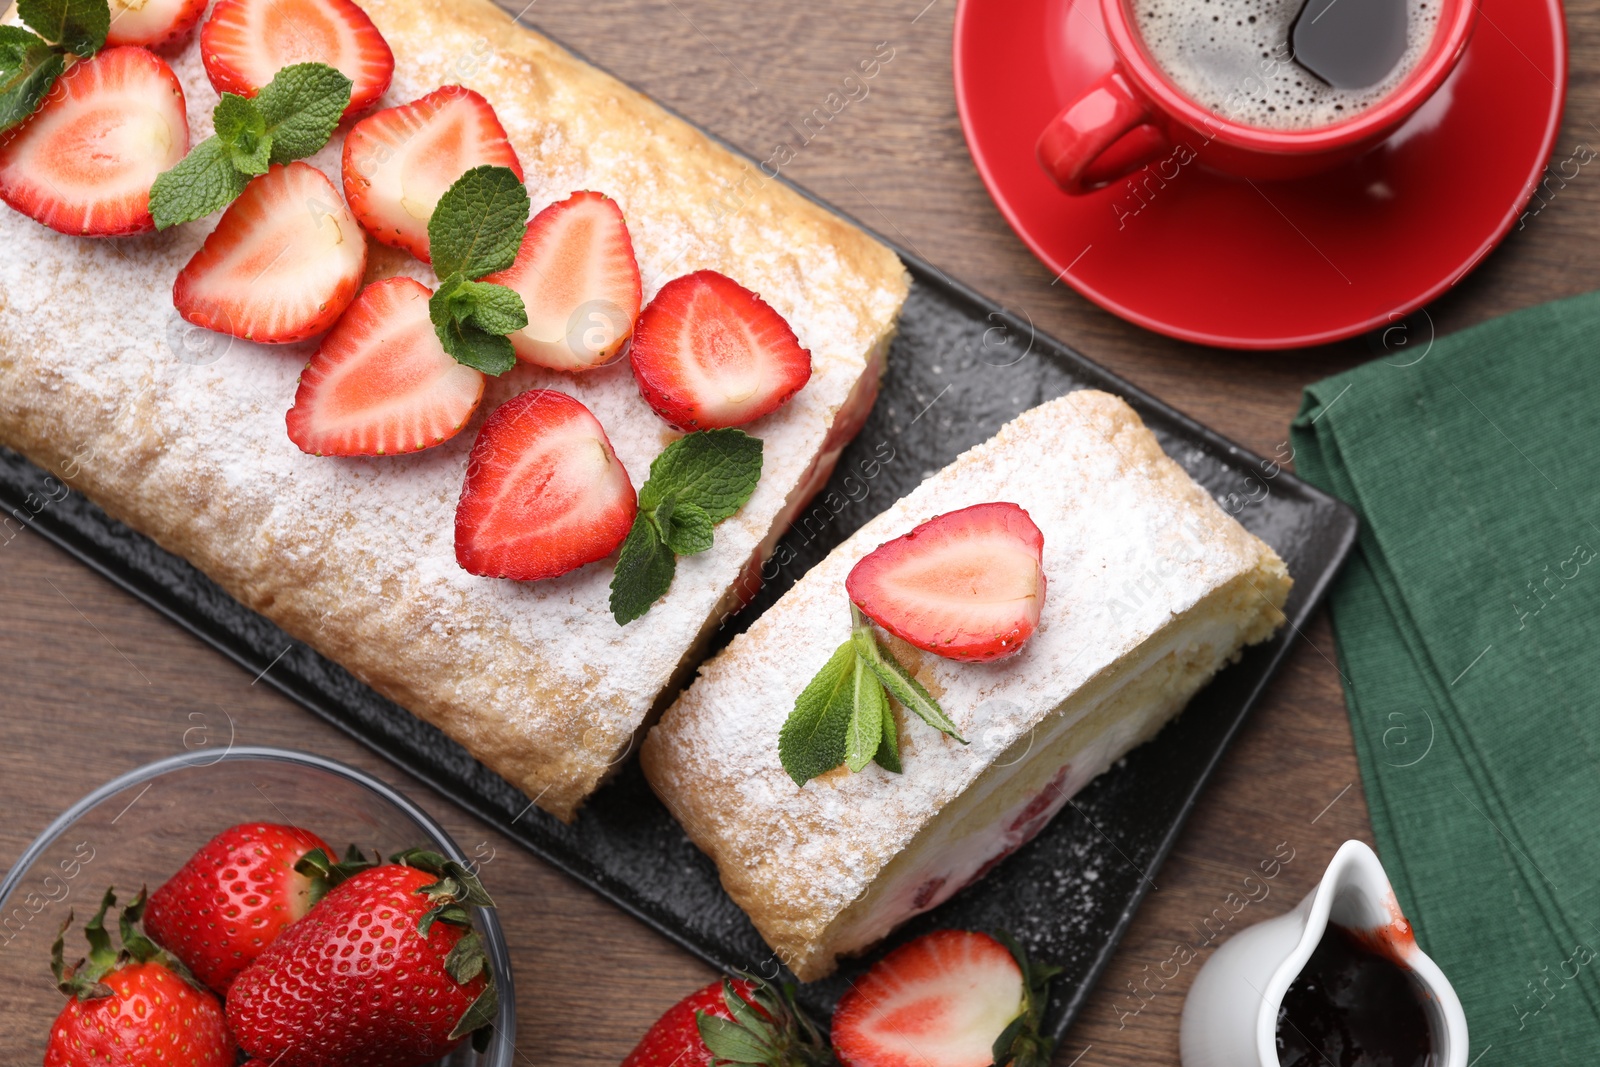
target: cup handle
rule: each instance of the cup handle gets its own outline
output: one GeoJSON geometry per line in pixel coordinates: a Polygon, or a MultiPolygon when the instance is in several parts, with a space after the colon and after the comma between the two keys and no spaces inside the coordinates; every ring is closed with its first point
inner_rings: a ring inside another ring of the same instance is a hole
{"type": "Polygon", "coordinates": [[[1166,135],[1152,121],[1151,109],[1120,70],[1114,70],[1086,89],[1049,123],[1037,141],[1036,153],[1041,166],[1066,193],[1080,196],[1105,186],[1166,155],[1172,147],[1166,135]]]}

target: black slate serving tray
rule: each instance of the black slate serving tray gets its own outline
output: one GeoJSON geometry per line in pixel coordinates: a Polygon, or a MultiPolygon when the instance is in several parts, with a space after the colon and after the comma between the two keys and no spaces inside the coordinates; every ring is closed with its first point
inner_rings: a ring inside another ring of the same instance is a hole
{"type": "MultiPolygon", "coordinates": [[[[898,250],[915,279],[879,401],[826,489],[783,541],[778,558],[790,558],[750,608],[730,622],[717,641],[724,644],[836,544],[928,475],[1029,407],[1078,388],[1102,388],[1128,399],[1172,456],[1230,512],[1282,554],[1296,583],[1281,633],[1220,674],[1173,724],[1083,791],[1042,834],[977,883],[896,934],[890,945],[935,927],[1012,930],[1037,957],[1065,968],[1053,987],[1047,1025],[1057,1036],[1066,1030],[1108,960],[1213,769],[1352,546],[1358,524],[1350,509],[1122,381],[904,250],[898,250]]],[[[594,796],[573,826],[559,824],[450,740],[232,599],[197,570],[116,521],[75,492],[39,511],[47,474],[14,452],[0,448],[0,500],[8,514],[137,596],[338,728],[360,740],[648,925],[717,967],[776,975],[778,966],[755,930],[721,890],[713,866],[686,838],[631,763],[594,796]]],[[[802,1001],[823,1014],[867,961],[854,961],[833,978],[802,987],[802,1001]]]]}

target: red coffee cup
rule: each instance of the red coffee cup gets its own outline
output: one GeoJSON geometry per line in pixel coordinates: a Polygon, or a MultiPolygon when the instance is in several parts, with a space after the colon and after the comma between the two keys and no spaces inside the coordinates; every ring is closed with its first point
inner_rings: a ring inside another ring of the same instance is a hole
{"type": "Polygon", "coordinates": [[[1140,37],[1130,6],[1132,0],[1100,0],[1106,32],[1117,55],[1115,68],[1069,103],[1047,126],[1037,142],[1038,161],[1064,191],[1077,196],[1104,187],[1188,145],[1202,163],[1212,169],[1251,179],[1282,179],[1317,173],[1353,158],[1389,136],[1439,89],[1456,65],[1469,39],[1478,13],[1478,0],[1442,0],[1438,22],[1429,47],[1406,78],[1388,95],[1352,117],[1329,125],[1303,129],[1273,129],[1248,125],[1225,118],[1187,97],[1151,58],[1140,37]]]}

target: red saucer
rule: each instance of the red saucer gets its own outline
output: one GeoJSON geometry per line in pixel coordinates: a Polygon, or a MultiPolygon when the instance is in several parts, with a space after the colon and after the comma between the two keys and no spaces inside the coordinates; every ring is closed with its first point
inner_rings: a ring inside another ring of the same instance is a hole
{"type": "Polygon", "coordinates": [[[1253,183],[1169,162],[1165,182],[1155,167],[1087,196],[1071,197],[1057,189],[1034,159],[1034,143],[1047,122],[1078,92],[1112,68],[1098,0],[960,0],[953,37],[955,92],[970,152],[993,199],[1017,234],[1054,273],[1105,309],[1156,332],[1209,345],[1255,349],[1290,348],[1339,341],[1401,318],[1453,286],[1504,237],[1523,210],[1551,157],[1566,86],[1566,36],[1560,0],[1481,0],[1480,22],[1456,72],[1394,137],[1361,159],[1331,173],[1291,182],[1253,183]]]}

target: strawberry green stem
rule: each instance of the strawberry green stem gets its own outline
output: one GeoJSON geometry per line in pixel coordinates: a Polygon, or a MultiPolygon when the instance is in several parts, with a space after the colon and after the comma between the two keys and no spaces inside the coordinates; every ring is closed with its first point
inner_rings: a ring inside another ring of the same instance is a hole
{"type": "Polygon", "coordinates": [[[65,935],[75,918],[70,910],[51,946],[51,968],[59,990],[82,1001],[108,997],[114,992],[102,979],[130,961],[141,963],[156,962],[167,968],[196,989],[204,989],[186,967],[139,931],[148,895],[144,887],[119,915],[119,931],[123,947],[118,951],[113,948],[110,935],[105,926],[106,915],[116,902],[114,888],[108,887],[96,913],[84,926],[84,935],[89,945],[88,957],[68,966],[65,962],[65,935]]]}
{"type": "Polygon", "coordinates": [[[473,1047],[481,1052],[486,1048],[499,1005],[497,985],[481,937],[471,924],[469,907],[493,908],[495,904],[476,875],[460,863],[428,849],[409,849],[390,856],[391,862],[409,866],[436,876],[438,880],[417,890],[434,902],[434,907],[419,918],[416,929],[426,938],[436,921],[462,927],[466,930],[444,960],[444,966],[450,978],[464,986],[482,973],[486,985],[452,1028],[450,1038],[459,1038],[471,1034],[473,1047]]]}
{"type": "Polygon", "coordinates": [[[749,974],[742,974],[750,984],[749,999],[740,996],[732,982],[724,979],[723,998],[731,1019],[696,1011],[697,1030],[711,1057],[711,1067],[739,1064],[760,1067],[824,1067],[834,1063],[834,1057],[819,1029],[796,1004],[794,985],[775,986],[749,974]]]}
{"type": "Polygon", "coordinates": [[[343,861],[334,862],[322,848],[314,848],[303,855],[294,865],[294,870],[310,880],[310,901],[313,905],[321,901],[331,889],[354,875],[377,865],[376,859],[366,857],[354,843],[347,848],[343,861]]]}
{"type": "Polygon", "coordinates": [[[996,931],[993,936],[1009,950],[1021,971],[1024,982],[1024,996],[1021,1013],[1006,1028],[997,1039],[992,1050],[995,1067],[1049,1067],[1054,1046],[1054,1039],[1041,1033],[1041,1020],[1049,998],[1050,980],[1062,971],[1060,967],[1030,962],[1027,952],[1009,931],[996,931]]]}

